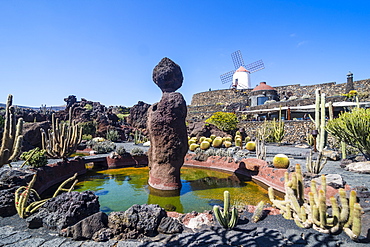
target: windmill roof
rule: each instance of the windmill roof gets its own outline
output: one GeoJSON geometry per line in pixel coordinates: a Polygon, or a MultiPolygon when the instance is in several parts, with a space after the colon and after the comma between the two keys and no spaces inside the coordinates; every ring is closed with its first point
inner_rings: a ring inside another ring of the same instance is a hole
{"type": "Polygon", "coordinates": [[[250,72],[242,66],[241,66],[235,71],[238,72],[250,72]]]}
{"type": "Polygon", "coordinates": [[[266,82],[259,82],[261,83],[252,90],[252,91],[267,90],[275,90],[274,88],[266,84],[266,82]]]}

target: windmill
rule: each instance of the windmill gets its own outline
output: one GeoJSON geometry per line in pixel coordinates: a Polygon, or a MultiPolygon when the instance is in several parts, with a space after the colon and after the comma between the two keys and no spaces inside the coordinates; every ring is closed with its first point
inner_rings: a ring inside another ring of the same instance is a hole
{"type": "Polygon", "coordinates": [[[250,64],[246,65],[244,63],[240,50],[237,51],[232,53],[231,56],[234,64],[235,70],[226,73],[221,75],[220,78],[223,84],[230,83],[233,88],[242,89],[244,89],[251,88],[250,83],[249,74],[256,72],[265,68],[262,60],[259,60],[250,64]]]}

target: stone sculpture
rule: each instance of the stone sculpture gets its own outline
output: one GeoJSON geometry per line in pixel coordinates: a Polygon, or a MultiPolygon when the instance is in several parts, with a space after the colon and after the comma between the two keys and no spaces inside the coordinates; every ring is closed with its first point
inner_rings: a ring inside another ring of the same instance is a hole
{"type": "Polygon", "coordinates": [[[188,149],[187,138],[187,131],[185,123],[185,119],[187,114],[187,110],[186,103],[181,93],[175,92],[182,85],[183,77],[181,67],[168,58],[163,58],[153,71],[153,80],[163,92],[160,102],[153,104],[148,111],[148,115],[147,126],[151,145],[148,153],[149,167],[149,185],[155,189],[164,190],[177,190],[181,188],[180,174],[180,170],[182,166],[188,149]]]}

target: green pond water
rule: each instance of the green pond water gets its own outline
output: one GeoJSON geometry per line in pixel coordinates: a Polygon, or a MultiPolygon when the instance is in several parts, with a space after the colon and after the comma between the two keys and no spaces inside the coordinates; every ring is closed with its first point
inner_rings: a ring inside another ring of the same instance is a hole
{"type": "Polygon", "coordinates": [[[231,195],[231,203],[240,208],[246,205],[257,205],[259,201],[263,200],[269,202],[267,191],[251,181],[245,181],[234,174],[223,172],[216,170],[188,167],[182,167],[181,172],[181,176],[182,186],[181,190],[170,194],[160,191],[154,190],[147,184],[149,168],[145,167],[139,168],[129,168],[111,169],[99,171],[90,170],[87,174],[81,177],[75,188],[76,191],[92,190],[99,196],[101,211],[108,213],[114,211],[124,211],[134,204],[157,204],[169,211],[176,211],[180,213],[185,213],[193,211],[202,212],[205,210],[211,210],[214,205],[223,205],[223,191],[228,190],[231,195]]]}

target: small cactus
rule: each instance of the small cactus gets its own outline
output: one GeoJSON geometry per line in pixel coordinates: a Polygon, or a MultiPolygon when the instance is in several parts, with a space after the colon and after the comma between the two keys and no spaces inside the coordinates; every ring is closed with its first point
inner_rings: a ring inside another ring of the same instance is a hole
{"type": "Polygon", "coordinates": [[[237,223],[238,219],[238,212],[236,208],[234,206],[231,210],[231,215],[229,210],[230,206],[230,195],[228,191],[224,191],[224,207],[221,211],[220,206],[216,205],[213,207],[213,211],[217,220],[221,226],[227,229],[231,229],[235,227],[237,223]]]}
{"type": "Polygon", "coordinates": [[[275,168],[285,169],[289,167],[289,163],[290,163],[289,159],[286,155],[282,154],[277,154],[273,159],[273,164],[275,168]]]}
{"type": "Polygon", "coordinates": [[[255,151],[256,147],[256,143],[252,141],[250,141],[246,143],[246,149],[250,151],[255,151]]]}
{"type": "Polygon", "coordinates": [[[213,140],[212,145],[212,146],[216,148],[220,148],[222,146],[223,142],[223,141],[221,137],[217,137],[213,140]]]}
{"type": "Polygon", "coordinates": [[[210,146],[210,142],[206,141],[202,141],[200,145],[200,149],[205,150],[207,150],[210,146]]]}

